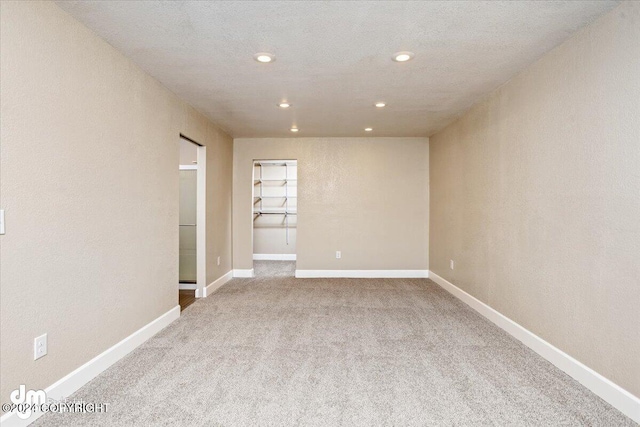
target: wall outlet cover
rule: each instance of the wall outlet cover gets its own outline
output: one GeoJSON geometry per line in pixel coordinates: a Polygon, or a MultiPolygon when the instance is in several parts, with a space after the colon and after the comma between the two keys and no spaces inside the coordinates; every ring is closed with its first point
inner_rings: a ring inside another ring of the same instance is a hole
{"type": "Polygon", "coordinates": [[[47,353],[47,334],[42,334],[44,335],[39,336],[34,339],[34,360],[36,360],[46,355],[47,353]]]}

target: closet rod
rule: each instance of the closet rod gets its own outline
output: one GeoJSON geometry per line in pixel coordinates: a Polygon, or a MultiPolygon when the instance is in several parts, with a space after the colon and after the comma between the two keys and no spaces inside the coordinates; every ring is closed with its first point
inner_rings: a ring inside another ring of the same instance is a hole
{"type": "Polygon", "coordinates": [[[277,163],[273,162],[256,162],[255,165],[266,166],[295,166],[298,164],[291,162],[281,162],[277,163]]]}
{"type": "Polygon", "coordinates": [[[254,196],[254,198],[263,199],[286,199],[284,198],[293,199],[298,197],[296,196],[254,196]]]}

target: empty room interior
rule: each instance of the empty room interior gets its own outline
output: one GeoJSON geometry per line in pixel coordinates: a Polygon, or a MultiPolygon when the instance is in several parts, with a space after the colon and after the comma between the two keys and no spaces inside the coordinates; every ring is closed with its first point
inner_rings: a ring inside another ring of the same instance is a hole
{"type": "Polygon", "coordinates": [[[2,426],[631,426],[640,424],[640,1],[24,1],[0,0],[0,393],[2,426]]]}

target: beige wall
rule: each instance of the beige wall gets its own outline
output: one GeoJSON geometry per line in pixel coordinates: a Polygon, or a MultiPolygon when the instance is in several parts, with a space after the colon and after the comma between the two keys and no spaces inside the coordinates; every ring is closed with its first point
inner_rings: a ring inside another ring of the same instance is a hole
{"type": "Polygon", "coordinates": [[[640,3],[625,3],[539,60],[472,110],[430,140],[431,181],[430,264],[433,271],[633,393],[640,397],[640,183],[640,3]],[[455,259],[455,270],[449,270],[449,259],[455,259]]]}
{"type": "Polygon", "coordinates": [[[0,401],[7,402],[10,391],[22,383],[29,388],[44,388],[177,305],[178,257],[178,188],[179,136],[181,132],[207,146],[208,207],[207,276],[208,283],[231,269],[231,174],[232,140],[102,40],[50,2],[1,2],[1,130],[0,204],[6,210],[7,234],[0,237],[1,367],[0,401]],[[48,355],[33,362],[33,338],[48,332],[48,355]],[[222,256],[222,266],[215,265],[215,256],[222,256]]]}
{"type": "Polygon", "coordinates": [[[428,268],[428,198],[428,138],[286,138],[282,139],[234,139],[234,184],[233,191],[234,269],[252,269],[252,165],[254,160],[269,159],[290,159],[298,161],[298,197],[297,268],[304,270],[412,270],[428,268]],[[342,250],[342,259],[335,259],[335,250],[342,250]]]}
{"type": "Polygon", "coordinates": [[[181,138],[179,144],[179,164],[187,166],[194,166],[197,161],[197,145],[191,142],[181,138]]]}
{"type": "Polygon", "coordinates": [[[287,242],[286,229],[282,215],[272,215],[270,216],[263,216],[254,221],[253,250],[253,254],[290,255],[296,255],[296,250],[297,232],[295,216],[289,216],[288,245],[287,242]],[[255,223],[260,221],[260,225],[255,223]]]}

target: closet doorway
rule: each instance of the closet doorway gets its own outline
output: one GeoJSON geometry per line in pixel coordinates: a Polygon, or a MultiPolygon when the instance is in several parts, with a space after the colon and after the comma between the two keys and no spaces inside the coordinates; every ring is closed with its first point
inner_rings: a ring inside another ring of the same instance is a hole
{"type": "Polygon", "coordinates": [[[182,311],[202,295],[206,278],[205,263],[205,197],[206,149],[207,148],[180,134],[179,197],[179,258],[178,262],[179,270],[179,302],[182,311]]]}
{"type": "Polygon", "coordinates": [[[254,160],[253,171],[253,254],[255,277],[295,277],[296,262],[297,219],[298,195],[298,169],[297,160],[272,160],[254,160]]]}

